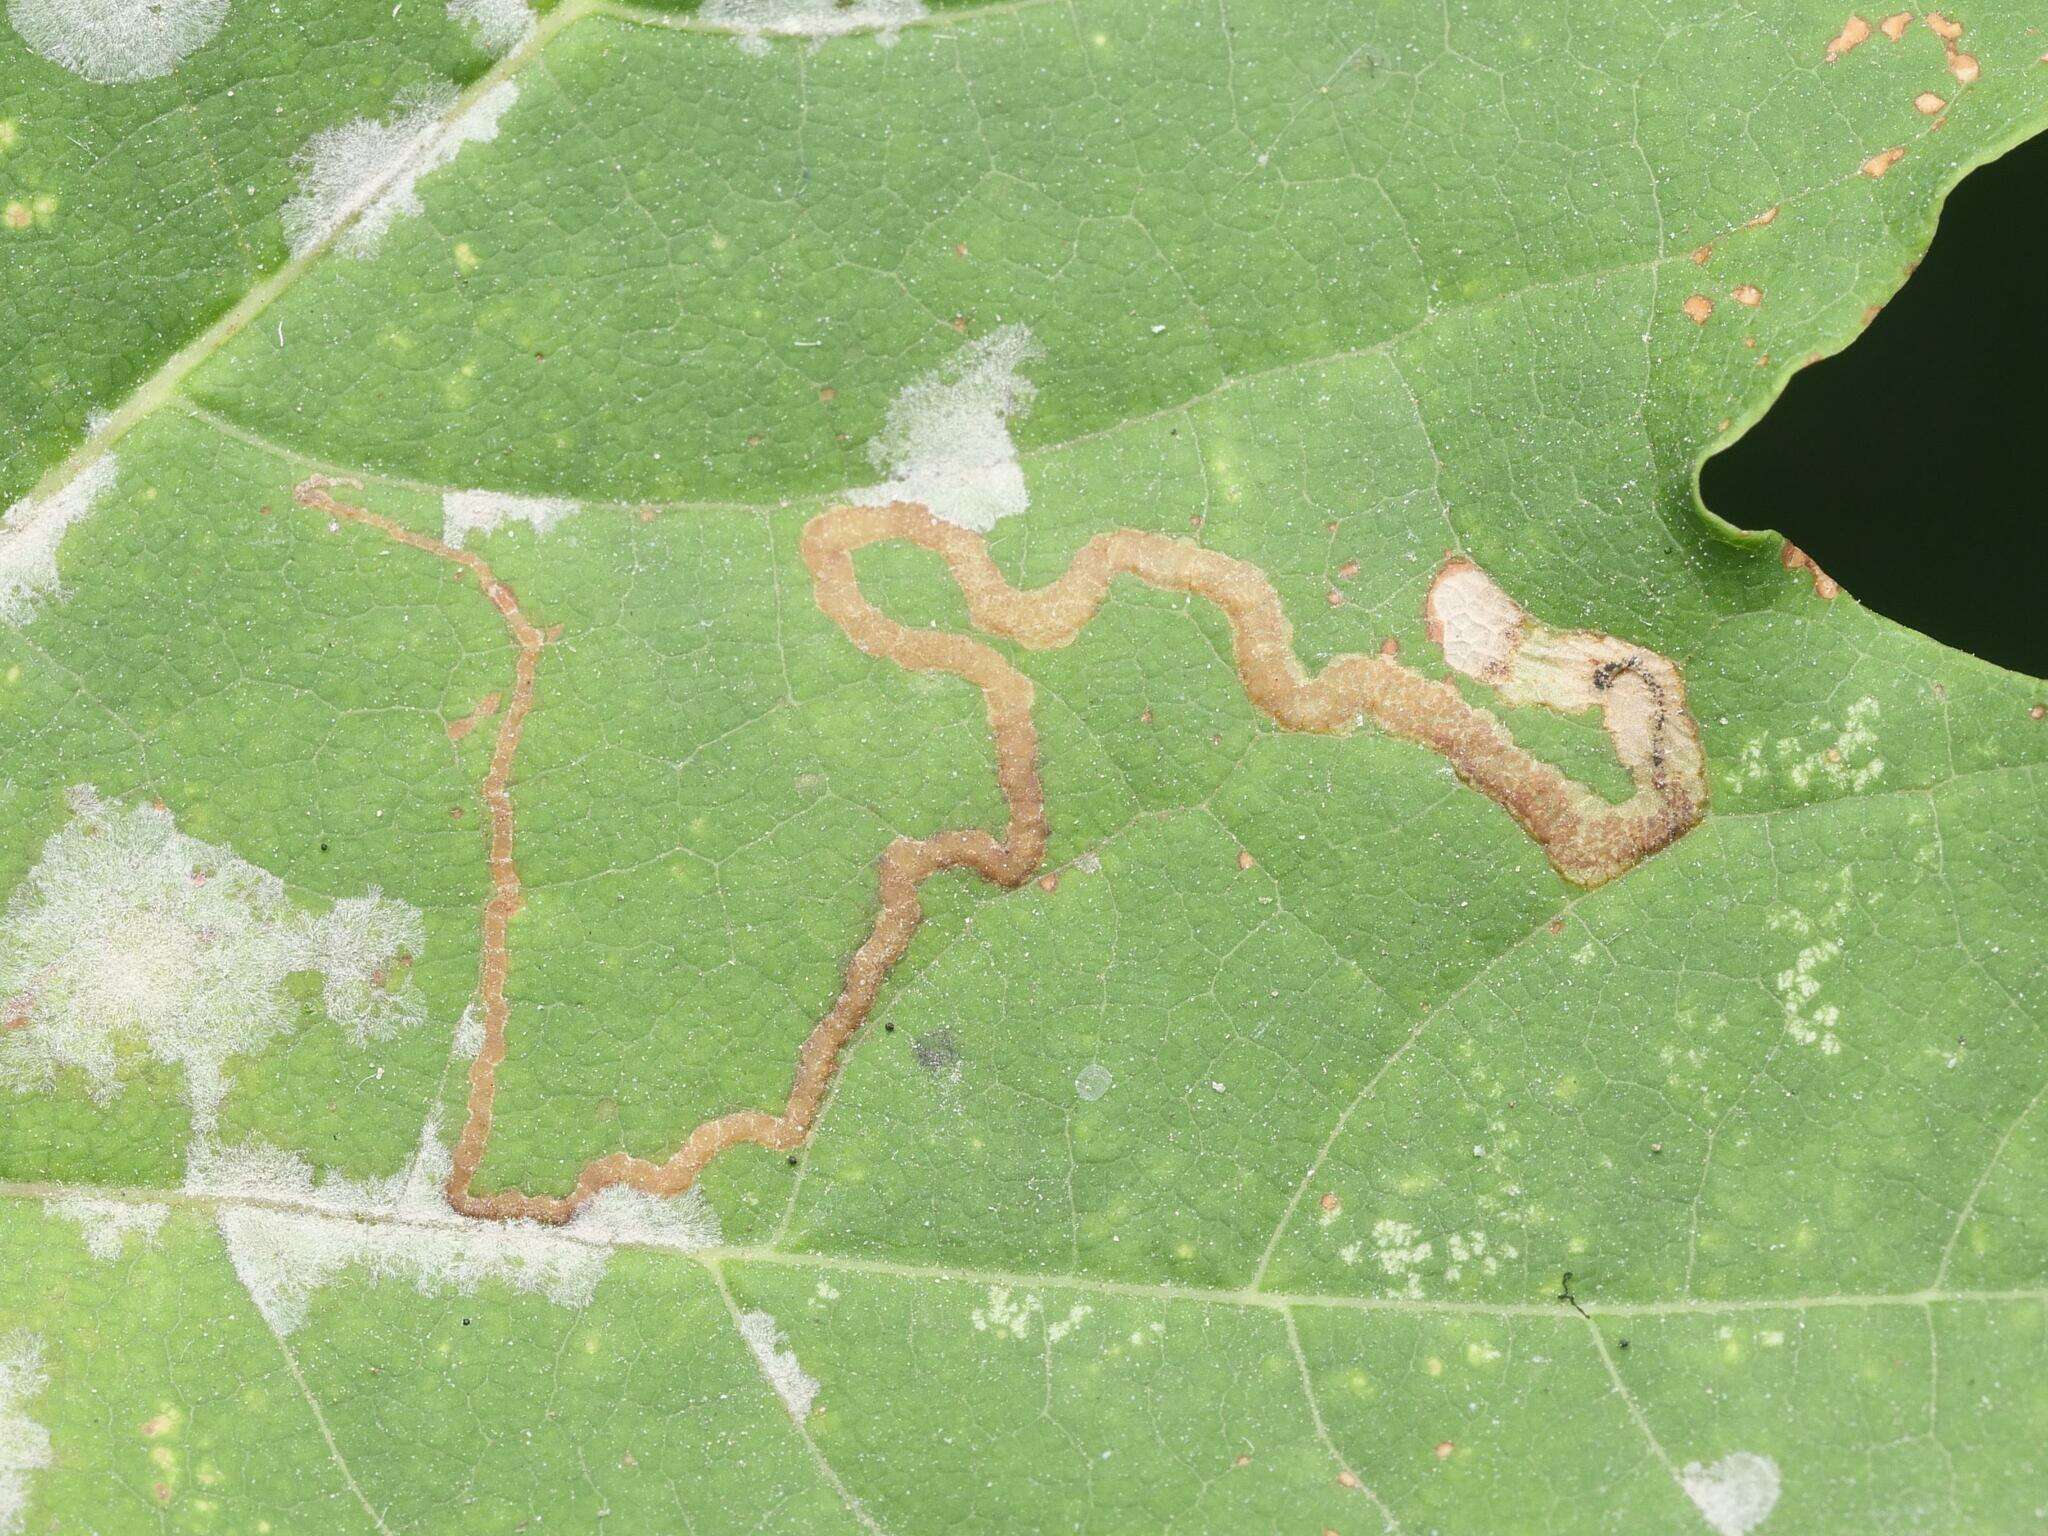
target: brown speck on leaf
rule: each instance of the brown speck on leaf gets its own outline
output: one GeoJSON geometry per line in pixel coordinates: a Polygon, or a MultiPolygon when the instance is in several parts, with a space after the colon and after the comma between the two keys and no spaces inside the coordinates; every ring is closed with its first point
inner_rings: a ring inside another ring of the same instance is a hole
{"type": "Polygon", "coordinates": [[[1914,98],[1914,107],[1924,115],[1932,116],[1941,112],[1948,105],[1944,98],[1934,92],[1923,92],[1914,98]]]}
{"type": "Polygon", "coordinates": [[[1815,595],[1830,602],[1841,593],[1839,585],[1820,568],[1816,562],[1797,545],[1787,541],[1781,549],[1781,562],[1787,571],[1805,571],[1810,573],[1815,595]]]}
{"type": "Polygon", "coordinates": [[[1952,52],[1949,61],[1949,71],[1959,83],[1966,85],[1973,84],[1979,77],[1981,71],[1978,61],[1974,55],[1960,51],[1952,52]]]}
{"type": "Polygon", "coordinates": [[[750,448],[760,446],[763,440],[761,434],[756,433],[754,434],[749,434],[745,440],[745,445],[750,448]]]}
{"type": "Polygon", "coordinates": [[[1691,252],[1691,259],[1697,265],[1705,266],[1712,257],[1712,244],[1702,244],[1691,252]]]}
{"type": "Polygon", "coordinates": [[[1344,594],[1333,588],[1326,593],[1326,603],[1333,608],[1340,606],[1345,602],[1344,594]]]}
{"type": "Polygon", "coordinates": [[[821,402],[828,403],[836,400],[838,393],[837,388],[829,385],[819,389],[818,397],[821,402]]]}
{"type": "Polygon", "coordinates": [[[1140,719],[1141,723],[1148,724],[1153,723],[1154,715],[1151,709],[1148,707],[1141,711],[1140,719]]]}
{"type": "Polygon", "coordinates": [[[1359,574],[1360,566],[1356,560],[1350,560],[1341,565],[1336,573],[1338,578],[1346,580],[1354,578],[1359,574]]]}
{"type": "Polygon", "coordinates": [[[1881,179],[1905,155],[1904,146],[1894,146],[1869,157],[1859,168],[1861,174],[1872,179],[1881,179]]]}
{"type": "Polygon", "coordinates": [[[1695,293],[1689,296],[1681,306],[1682,312],[1697,325],[1704,325],[1713,312],[1714,306],[1712,301],[1704,295],[1695,293]]]}
{"type": "Polygon", "coordinates": [[[1902,39],[1912,20],[1912,12],[1902,11],[1888,16],[1880,21],[1879,30],[1891,41],[1896,43],[1902,39]]]}
{"type": "Polygon", "coordinates": [[[657,514],[656,508],[651,505],[642,505],[637,511],[638,520],[643,524],[650,524],[655,521],[657,514]]]}
{"type": "Polygon", "coordinates": [[[1446,1440],[1437,1443],[1434,1449],[1434,1454],[1437,1460],[1447,1460],[1454,1452],[1456,1448],[1454,1442],[1446,1440]]]}
{"type": "Polygon", "coordinates": [[[966,258],[969,254],[967,246],[963,243],[956,243],[952,248],[955,258],[966,258]]]}
{"type": "Polygon", "coordinates": [[[1955,43],[1962,37],[1964,29],[1963,25],[1948,18],[1939,11],[1928,12],[1925,19],[1928,27],[1946,43],[1955,43]]]}
{"type": "Polygon", "coordinates": [[[173,1418],[167,1414],[160,1414],[144,1422],[140,1427],[140,1433],[145,1438],[155,1438],[167,1432],[173,1425],[173,1418]]]}
{"type": "Polygon", "coordinates": [[[1360,1479],[1349,1468],[1341,1470],[1338,1477],[1339,1484],[1348,1489],[1356,1490],[1363,1486],[1360,1479]]]}
{"type": "Polygon", "coordinates": [[[455,806],[450,808],[448,813],[451,819],[459,821],[465,818],[466,812],[464,807],[460,806],[455,806]]]}
{"type": "Polygon", "coordinates": [[[1724,433],[1728,431],[1732,425],[1732,419],[1725,417],[1719,420],[1717,430],[1724,433]]]}
{"type": "Polygon", "coordinates": [[[1205,522],[1205,516],[1202,514],[1194,514],[1190,516],[1189,523],[1191,529],[1198,531],[1202,528],[1205,522]]]}
{"type": "Polygon", "coordinates": [[[1234,1459],[1233,1464],[1234,1467],[1241,1468],[1250,1465],[1251,1459],[1249,1455],[1245,1454],[1241,1454],[1234,1459]]]}
{"type": "Polygon", "coordinates": [[[1041,890],[1047,893],[1056,892],[1058,884],[1057,876],[1049,873],[1041,878],[1038,883],[1041,890]]]}
{"type": "Polygon", "coordinates": [[[1254,867],[1255,860],[1248,850],[1240,850],[1237,859],[1238,868],[1242,871],[1248,871],[1254,867]]]}
{"type": "Polygon", "coordinates": [[[1759,228],[1767,226],[1775,220],[1780,211],[1780,205],[1773,205],[1744,223],[1746,228],[1759,228]]]}
{"type": "Polygon", "coordinates": [[[1547,930],[1552,937],[1562,935],[1566,926],[1562,917],[1554,917],[1547,923],[1547,930]]]}
{"type": "Polygon", "coordinates": [[[1399,641],[1395,638],[1390,636],[1383,639],[1378,653],[1383,657],[1392,658],[1399,654],[1399,641]]]}
{"type": "Polygon", "coordinates": [[[1859,15],[1851,14],[1844,23],[1840,31],[1827,45],[1823,62],[1832,63],[1862,44],[1872,34],[1870,24],[1859,15]]]}
{"type": "Polygon", "coordinates": [[[629,1451],[620,1456],[620,1466],[627,1468],[634,1468],[638,1466],[637,1458],[629,1451]]]}
{"type": "Polygon", "coordinates": [[[956,314],[950,322],[951,328],[960,334],[965,334],[969,326],[968,318],[963,314],[956,314]]]}
{"type": "Polygon", "coordinates": [[[1761,290],[1752,284],[1740,284],[1731,291],[1731,296],[1738,302],[1748,307],[1755,308],[1761,304],[1763,297],[1761,290]]]}
{"type": "Polygon", "coordinates": [[[167,1504],[172,1496],[172,1491],[168,1484],[160,1481],[152,1484],[152,1495],[161,1504],[167,1504]]]}
{"type": "Polygon", "coordinates": [[[1755,367],[1762,368],[1768,366],[1771,360],[1769,353],[1764,353],[1759,355],[1755,362],[1755,367]]]}
{"type": "Polygon", "coordinates": [[[2040,721],[2048,717],[2048,705],[2037,704],[2030,707],[2028,712],[2031,720],[2040,721]]]}
{"type": "Polygon", "coordinates": [[[1332,1192],[1327,1192],[1320,1197],[1319,1206],[1324,1212],[1334,1214],[1341,1210],[1341,1202],[1338,1196],[1332,1192]]]}
{"type": "Polygon", "coordinates": [[[1861,323],[1866,327],[1873,322],[1882,309],[1882,304],[1874,303],[1865,308],[1861,317],[1861,323]]]}
{"type": "Polygon", "coordinates": [[[1746,335],[1743,339],[1743,345],[1746,349],[1753,350],[1756,348],[1757,344],[1756,338],[1752,335],[1746,335]]]}

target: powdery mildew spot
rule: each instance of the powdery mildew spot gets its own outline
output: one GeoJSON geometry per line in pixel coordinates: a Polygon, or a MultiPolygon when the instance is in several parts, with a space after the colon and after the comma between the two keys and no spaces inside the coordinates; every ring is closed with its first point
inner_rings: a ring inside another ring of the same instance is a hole
{"type": "Polygon", "coordinates": [[[1780,1496],[1781,1479],[1778,1467],[1769,1456],[1740,1450],[1705,1466],[1697,1461],[1688,1463],[1680,1473],[1681,1486],[1708,1524],[1719,1536],[1745,1536],[1772,1512],[1780,1496]]]}
{"type": "Polygon", "coordinates": [[[105,1199],[82,1195],[71,1195],[44,1202],[46,1216],[71,1221],[79,1227],[90,1255],[101,1261],[119,1260],[129,1237],[139,1237],[142,1247],[152,1246],[171,1209],[166,1204],[105,1199]]]}
{"type": "Polygon", "coordinates": [[[426,929],[418,910],[378,894],[338,901],[322,916],[296,909],[278,878],[228,851],[178,832],[169,811],[150,804],[123,810],[81,786],[71,791],[72,820],[50,839],[0,921],[0,1021],[0,1082],[21,1091],[49,1085],[60,1067],[83,1071],[100,1098],[116,1093],[116,1045],[131,1043],[184,1072],[196,1126],[208,1127],[224,1092],[224,1063],[295,1029],[300,1007],[285,990],[288,977],[313,971],[322,975],[324,1011],[360,1044],[420,1021],[422,1006],[413,990],[392,984],[406,957],[423,947],[426,929]]]}
{"type": "Polygon", "coordinates": [[[579,503],[568,499],[530,497],[478,490],[444,492],[443,500],[443,542],[453,548],[463,548],[472,534],[488,535],[511,523],[523,523],[543,536],[563,519],[580,511],[579,503]]]}
{"type": "Polygon", "coordinates": [[[612,1247],[627,1244],[688,1252],[718,1243],[716,1216],[698,1191],[670,1201],[619,1188],[603,1192],[564,1227],[475,1221],[452,1214],[442,1197],[452,1160],[429,1121],[412,1167],[386,1180],[355,1181],[331,1175],[318,1179],[302,1157],[259,1144],[233,1148],[195,1143],[188,1166],[186,1192],[221,1200],[216,1219],[238,1276],[267,1322],[282,1335],[304,1324],[313,1295],[348,1270],[363,1271],[373,1280],[404,1279],[425,1295],[470,1293],[490,1279],[574,1309],[588,1305],[607,1267],[612,1247]]]}
{"type": "Polygon", "coordinates": [[[775,1319],[765,1311],[755,1310],[742,1314],[739,1319],[739,1331],[763,1374],[795,1422],[801,1424],[808,1415],[819,1390],[819,1383],[803,1370],[775,1319]]]}
{"type": "Polygon", "coordinates": [[[452,161],[465,145],[495,139],[501,117],[517,96],[516,84],[508,80],[495,85],[452,122],[442,121],[457,99],[453,87],[443,84],[402,94],[387,121],[360,118],[315,135],[296,158],[301,190],[282,209],[283,231],[293,258],[302,256],[354,219],[334,249],[356,259],[372,256],[395,220],[423,212],[415,189],[420,178],[452,161]]]}
{"type": "Polygon", "coordinates": [[[522,42],[534,25],[534,13],[525,0],[448,0],[447,13],[450,18],[469,27],[479,47],[492,54],[503,54],[522,42]]]}
{"type": "Polygon", "coordinates": [[[815,46],[826,39],[860,31],[878,31],[881,46],[892,46],[897,40],[897,27],[928,15],[924,0],[707,0],[695,16],[698,23],[731,30],[738,35],[741,50],[757,56],[768,52],[770,38],[809,38],[815,46]]]}
{"type": "Polygon", "coordinates": [[[1053,1319],[1047,1315],[1041,1298],[1033,1292],[1017,1297],[1010,1286],[999,1285],[988,1288],[985,1305],[970,1312],[970,1321],[976,1332],[992,1332],[999,1338],[1021,1340],[1029,1337],[1034,1326],[1042,1323],[1047,1344],[1058,1343],[1077,1328],[1094,1311],[1090,1305],[1073,1304],[1063,1318],[1053,1319]]]}
{"type": "Polygon", "coordinates": [[[67,484],[44,498],[18,500],[0,519],[0,622],[14,627],[27,623],[46,599],[62,595],[55,555],[67,529],[91,512],[99,497],[115,483],[118,471],[117,456],[108,452],[87,466],[67,484]]]}
{"type": "Polygon", "coordinates": [[[23,42],[39,55],[99,85],[133,83],[170,74],[185,57],[214,38],[229,12],[228,0],[9,0],[8,18],[23,42]]]}
{"type": "Polygon", "coordinates": [[[52,1452],[48,1431],[26,1413],[29,1404],[46,1386],[39,1342],[23,1332],[0,1336],[0,1536],[12,1536],[22,1530],[27,1503],[30,1474],[51,1464],[52,1452]]]}
{"type": "Polygon", "coordinates": [[[1877,752],[1876,724],[1882,709],[1875,697],[1865,696],[1848,706],[1839,725],[1815,716],[1803,732],[1776,738],[1757,736],[1746,743],[1730,776],[1731,787],[1739,791],[1778,773],[1795,789],[1805,791],[1818,785],[1854,792],[1863,792],[1883,776],[1887,763],[1877,752]]]}
{"type": "Polygon", "coordinates": [[[923,504],[933,517],[965,529],[986,533],[997,520],[1024,512],[1030,502],[1010,427],[1011,418],[1029,409],[1036,387],[1016,370],[1040,353],[1027,328],[1013,323],[967,346],[947,364],[906,386],[889,408],[882,431],[869,446],[869,458],[890,477],[881,484],[847,492],[849,504],[881,508],[897,502],[923,504]]]}
{"type": "Polygon", "coordinates": [[[1839,934],[1850,908],[1847,875],[1843,878],[1843,895],[1828,907],[1817,920],[1798,908],[1784,908],[1771,912],[1765,920],[1768,930],[1790,932],[1797,938],[1811,941],[1799,950],[1791,966],[1779,971],[1772,980],[1773,991],[1780,1001],[1787,1033],[1799,1044],[1817,1046],[1824,1055],[1838,1054],[1843,1046],[1837,1031],[1843,1019],[1838,1004],[1821,1000],[1826,978],[1820,972],[1841,958],[1845,946],[1839,934]]]}
{"type": "Polygon", "coordinates": [[[1098,1063],[1091,1063],[1078,1074],[1075,1080],[1076,1094],[1084,1101],[1091,1102],[1101,1099],[1113,1085],[1113,1075],[1098,1063]]]}

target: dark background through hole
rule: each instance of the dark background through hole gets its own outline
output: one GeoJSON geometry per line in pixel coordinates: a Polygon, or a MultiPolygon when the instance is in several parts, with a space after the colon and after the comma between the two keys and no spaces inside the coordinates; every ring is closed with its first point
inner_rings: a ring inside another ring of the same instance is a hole
{"type": "Polygon", "coordinates": [[[1946,203],[1933,244],[1917,272],[1848,350],[1796,373],[1782,396],[1742,440],[1703,467],[1702,498],[1715,513],[1742,528],[1780,530],[1867,607],[1958,648],[2034,676],[2048,673],[2042,524],[2048,511],[2048,134],[1967,175],[1946,203]]]}

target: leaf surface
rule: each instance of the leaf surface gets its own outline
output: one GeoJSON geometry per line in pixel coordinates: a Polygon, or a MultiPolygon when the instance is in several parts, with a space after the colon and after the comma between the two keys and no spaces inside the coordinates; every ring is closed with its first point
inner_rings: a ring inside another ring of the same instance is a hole
{"type": "Polygon", "coordinates": [[[0,239],[13,365],[0,389],[0,1107],[0,1531],[251,1530],[2017,1532],[2048,1498],[2040,688],[1866,612],[1775,535],[1735,532],[1699,508],[1693,472],[1808,358],[1847,344],[1912,268],[1948,186],[2043,122],[2042,34],[2014,8],[1850,18],[1815,6],[1401,5],[716,0],[676,13],[602,4],[79,7],[13,0],[0,39],[0,239]]]}

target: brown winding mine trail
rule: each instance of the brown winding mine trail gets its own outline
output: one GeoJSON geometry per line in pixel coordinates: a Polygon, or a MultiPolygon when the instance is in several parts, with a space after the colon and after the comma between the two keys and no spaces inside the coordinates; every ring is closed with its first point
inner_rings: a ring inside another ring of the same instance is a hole
{"type": "Polygon", "coordinates": [[[1038,871],[1050,833],[1038,765],[1033,682],[992,647],[966,634],[911,629],[886,616],[861,593],[853,555],[874,544],[907,541],[943,559],[978,629],[1033,650],[1064,648],[1088,625],[1119,575],[1212,602],[1229,622],[1239,678],[1251,703],[1285,730],[1342,736],[1365,722],[1444,756],[1461,780],[1506,809],[1567,880],[1589,888],[1621,874],[1696,826],[1705,808],[1704,758],[1678,670],[1659,654],[1595,632],[1553,630],[1535,622],[1470,560],[1447,558],[1424,600],[1428,632],[1454,670],[1483,682],[1507,703],[1573,712],[1596,709],[1636,792],[1616,806],[1519,748],[1496,716],[1467,702],[1455,686],[1401,666],[1390,642],[1376,655],[1339,655],[1311,676],[1294,653],[1291,625],[1273,587],[1256,567],[1183,539],[1129,530],[1092,538],[1060,577],[1032,591],[1009,585],[979,535],[935,519],[921,506],[835,507],[810,520],[800,542],[818,604],[860,649],[910,670],[953,674],[982,691],[1009,821],[1001,838],[976,827],[894,839],[878,860],[879,907],[871,931],[847,964],[839,997],[802,1044],[788,1101],[782,1111],[738,1110],[698,1124],[664,1163],[616,1153],[587,1164],[567,1197],[471,1189],[489,1141],[498,1067],[506,1055],[507,926],[522,897],[513,855],[512,762],[530,706],[544,636],[479,556],[332,497],[333,480],[314,475],[294,489],[298,502],[450,561],[473,574],[505,621],[517,648],[515,673],[482,789],[489,812],[490,895],[483,912],[479,980],[485,1039],[471,1066],[467,1113],[445,1193],[454,1210],[473,1217],[564,1222],[601,1190],[620,1185],[663,1197],[683,1193],[721,1151],[744,1142],[789,1152],[811,1132],[842,1054],[922,923],[921,884],[944,870],[969,870],[994,885],[1016,889],[1038,871]]]}

